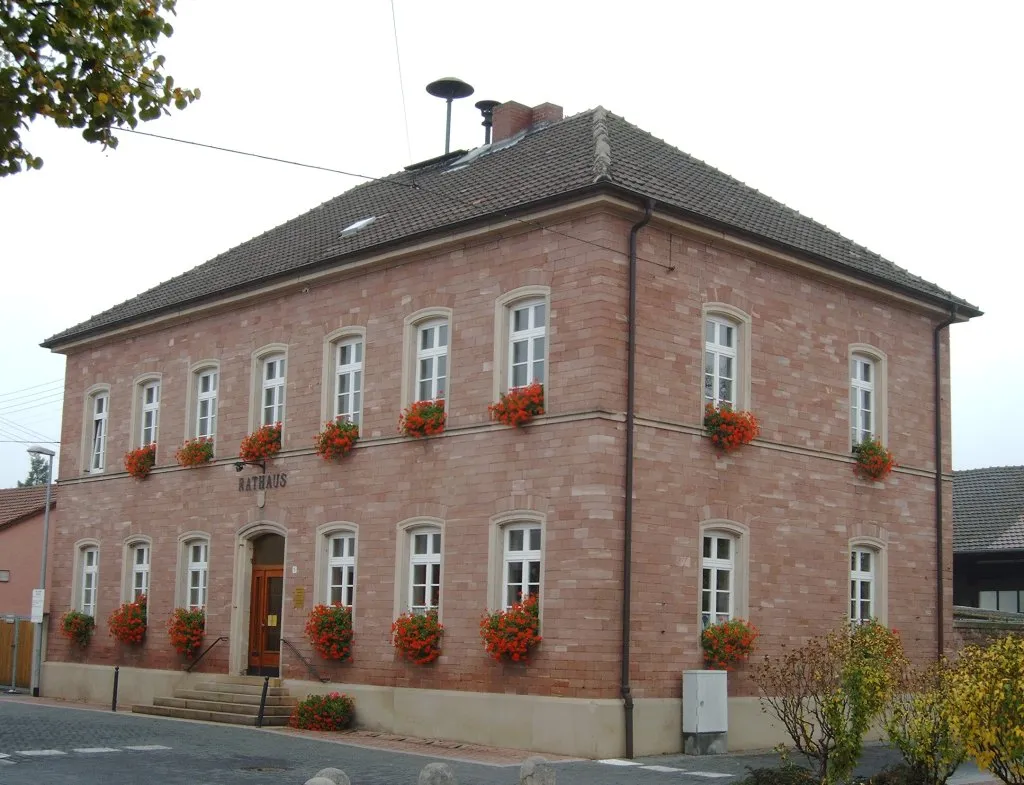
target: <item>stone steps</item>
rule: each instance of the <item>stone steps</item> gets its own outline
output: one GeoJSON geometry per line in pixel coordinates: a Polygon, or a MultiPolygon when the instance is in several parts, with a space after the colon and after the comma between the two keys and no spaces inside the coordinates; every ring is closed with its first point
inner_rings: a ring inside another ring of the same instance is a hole
{"type": "MultiPolygon", "coordinates": [[[[172,697],[157,697],[151,706],[135,705],[131,708],[134,713],[252,726],[256,723],[264,682],[262,677],[225,676],[215,676],[208,680],[193,685],[188,689],[177,689],[172,697]]],[[[280,684],[280,679],[271,678],[264,710],[263,725],[278,726],[286,725],[296,702],[280,684]]]]}

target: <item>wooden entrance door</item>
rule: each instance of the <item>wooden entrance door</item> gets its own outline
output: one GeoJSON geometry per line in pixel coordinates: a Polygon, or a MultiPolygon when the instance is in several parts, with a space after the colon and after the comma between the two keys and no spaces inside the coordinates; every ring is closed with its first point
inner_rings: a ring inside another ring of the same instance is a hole
{"type": "Polygon", "coordinates": [[[281,616],[283,596],[283,566],[254,566],[252,570],[252,578],[250,598],[250,619],[248,668],[250,675],[279,676],[281,636],[281,616]]]}

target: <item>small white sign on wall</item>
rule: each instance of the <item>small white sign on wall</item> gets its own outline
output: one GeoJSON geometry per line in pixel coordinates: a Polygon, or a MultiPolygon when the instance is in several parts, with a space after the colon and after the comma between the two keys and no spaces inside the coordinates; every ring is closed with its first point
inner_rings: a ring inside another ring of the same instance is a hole
{"type": "Polygon", "coordinates": [[[41,624],[43,621],[45,594],[45,589],[33,589],[31,611],[31,622],[34,624],[41,624]]]}

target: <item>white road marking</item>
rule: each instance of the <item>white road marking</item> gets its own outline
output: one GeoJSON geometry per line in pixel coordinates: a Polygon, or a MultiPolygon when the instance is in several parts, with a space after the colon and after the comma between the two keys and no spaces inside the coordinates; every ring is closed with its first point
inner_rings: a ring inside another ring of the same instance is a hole
{"type": "Polygon", "coordinates": [[[597,762],[608,765],[619,766],[640,766],[643,765],[637,762],[618,759],[605,759],[597,761],[597,762]]]}
{"type": "Polygon", "coordinates": [[[126,749],[136,751],[149,751],[168,750],[172,748],[160,745],[128,745],[123,748],[126,749]]]}
{"type": "Polygon", "coordinates": [[[692,771],[688,771],[688,775],[710,778],[723,778],[734,777],[735,775],[731,774],[716,772],[692,771]]]}
{"type": "Polygon", "coordinates": [[[97,748],[77,748],[73,749],[74,752],[79,753],[96,753],[117,752],[121,751],[117,748],[95,747],[97,748]]]}
{"type": "Polygon", "coordinates": [[[16,751],[16,754],[24,756],[49,756],[66,755],[64,751],[52,749],[41,749],[39,750],[26,750],[16,751]]]}
{"type": "Polygon", "coordinates": [[[682,772],[686,770],[677,768],[665,766],[655,765],[647,765],[640,767],[644,770],[648,770],[652,771],[668,773],[675,772],[682,772]]]}

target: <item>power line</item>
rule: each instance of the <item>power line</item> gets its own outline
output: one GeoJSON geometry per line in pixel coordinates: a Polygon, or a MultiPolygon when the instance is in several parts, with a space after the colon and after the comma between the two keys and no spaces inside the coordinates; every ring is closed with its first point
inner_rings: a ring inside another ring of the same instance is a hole
{"type": "Polygon", "coordinates": [[[47,389],[41,389],[37,391],[26,393],[8,398],[4,400],[0,400],[0,407],[20,405],[24,401],[52,395],[63,391],[63,383],[58,385],[54,385],[47,389]]]}
{"type": "Polygon", "coordinates": [[[53,441],[33,440],[29,441],[10,439],[0,439],[0,443],[28,444],[60,444],[60,442],[53,441]]]}
{"type": "Polygon", "coordinates": [[[59,382],[63,383],[63,377],[60,378],[41,383],[31,386],[13,390],[5,393],[0,393],[0,398],[5,398],[14,395],[23,393],[30,390],[34,390],[41,387],[51,386],[59,382]]]}
{"type": "Polygon", "coordinates": [[[55,404],[60,404],[63,397],[62,391],[57,397],[49,399],[33,404],[22,406],[19,408],[0,408],[0,413],[9,415],[12,414],[46,406],[51,406],[55,404]]]}
{"type": "Polygon", "coordinates": [[[410,164],[413,163],[405,94],[404,91],[404,81],[402,71],[400,56],[396,17],[395,13],[394,0],[390,1],[395,48],[400,90],[401,95],[403,116],[408,157],[410,164]]]}
{"type": "Polygon", "coordinates": [[[15,422],[2,417],[0,417],[0,426],[4,427],[9,430],[12,429],[19,431],[25,436],[31,438],[47,439],[48,437],[39,432],[15,422]]]}

